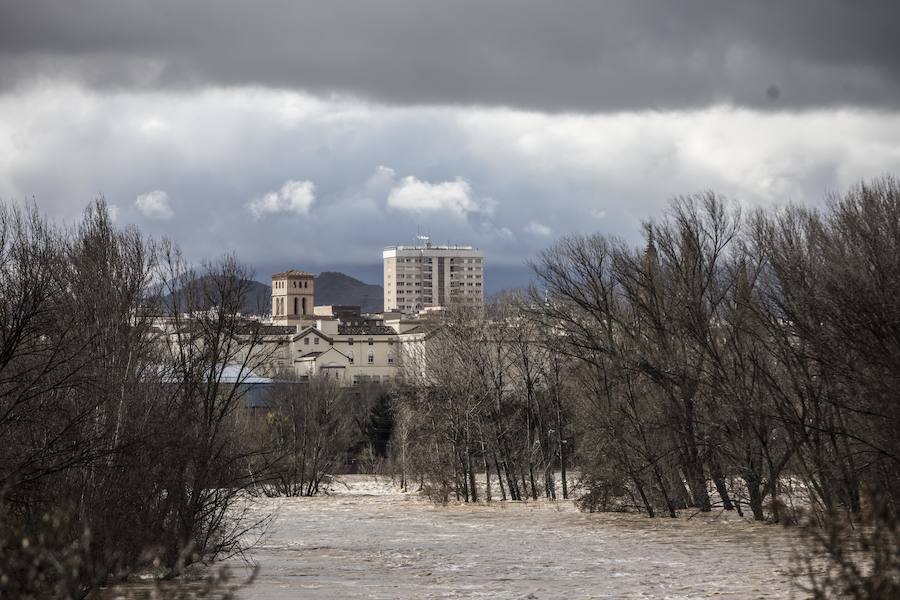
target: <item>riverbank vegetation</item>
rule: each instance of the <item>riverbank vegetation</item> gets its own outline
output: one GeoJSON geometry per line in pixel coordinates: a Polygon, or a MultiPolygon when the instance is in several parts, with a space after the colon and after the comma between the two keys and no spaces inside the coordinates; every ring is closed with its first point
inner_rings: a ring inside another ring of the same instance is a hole
{"type": "Polygon", "coordinates": [[[259,354],[243,350],[259,343],[259,334],[240,330],[239,308],[247,273],[230,256],[203,268],[202,286],[185,286],[183,282],[199,280],[171,244],[151,242],[135,230],[114,228],[103,202],[93,204],[76,227],[64,231],[47,222],[34,207],[0,207],[0,438],[4,442],[0,460],[0,584],[4,597],[82,597],[98,588],[114,584],[139,571],[149,571],[165,578],[181,573],[187,565],[242,553],[247,535],[265,524],[233,509],[237,498],[253,482],[246,467],[248,458],[263,459],[268,451],[245,441],[237,445],[234,415],[242,403],[241,379],[252,370],[259,354]],[[155,329],[152,318],[167,312],[177,321],[183,313],[165,307],[186,306],[194,315],[190,323],[177,323],[168,339],[155,329]],[[231,380],[223,379],[225,363],[238,371],[231,380]]]}
{"type": "Polygon", "coordinates": [[[461,310],[407,359],[405,386],[397,393],[402,435],[394,441],[406,468],[416,472],[433,498],[477,500],[475,476],[504,480],[509,499],[535,498],[554,489],[548,477],[567,462],[577,464],[584,490],[578,501],[587,510],[639,510],[652,517],[718,509],[739,512],[755,520],[805,526],[812,554],[829,566],[824,572],[811,566],[804,576],[814,594],[886,599],[900,594],[900,437],[900,183],[888,178],[858,185],[820,210],[792,207],[744,212],[713,192],[675,199],[665,213],[645,224],[643,244],[637,247],[604,235],[564,237],[533,262],[538,282],[528,294],[499,300],[487,310],[487,324],[461,310]]]}
{"type": "MultiPolygon", "coordinates": [[[[262,405],[263,419],[256,418],[247,399],[259,371],[278,348],[266,342],[266,327],[242,317],[252,275],[230,255],[194,270],[172,244],[145,239],[137,230],[115,228],[102,201],[90,206],[78,226],[63,230],[46,221],[34,207],[0,206],[0,438],[4,442],[0,457],[0,596],[34,598],[80,598],[143,574],[163,581],[182,575],[189,567],[243,554],[264,531],[269,518],[249,509],[247,503],[262,492],[315,493],[320,482],[364,444],[368,414],[345,410],[349,404],[370,407],[377,397],[371,389],[352,397],[315,380],[305,387],[285,379],[262,405]],[[309,473],[294,477],[297,462],[311,465],[309,473]]],[[[190,585],[190,593],[219,597],[234,591],[235,582],[222,573],[213,573],[205,585],[190,585]]],[[[158,588],[162,598],[183,593],[177,584],[158,588]]]]}

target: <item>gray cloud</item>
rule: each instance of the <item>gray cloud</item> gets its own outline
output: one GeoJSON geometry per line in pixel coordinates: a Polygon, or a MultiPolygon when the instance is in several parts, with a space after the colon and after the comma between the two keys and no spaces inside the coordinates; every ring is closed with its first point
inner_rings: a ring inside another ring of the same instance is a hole
{"type": "Polygon", "coordinates": [[[722,2],[718,0],[531,2],[521,0],[430,2],[412,0],[301,2],[290,0],[242,2],[160,0],[127,2],[21,0],[5,2],[0,23],[0,86],[8,87],[43,79],[69,79],[104,89],[184,89],[208,86],[257,86],[303,90],[318,94],[347,94],[394,104],[440,104],[510,106],[547,111],[603,112],[617,110],[691,108],[723,103],[766,109],[851,105],[894,108],[900,103],[900,36],[896,35],[900,4],[893,0],[858,3],[841,0],[722,2]]]}
{"type": "Polygon", "coordinates": [[[175,238],[194,261],[232,251],[258,269],[259,277],[288,267],[343,271],[378,282],[383,245],[412,242],[416,232],[430,233],[437,242],[471,243],[486,250],[489,291],[528,280],[523,263],[559,235],[600,231],[636,241],[642,220],[658,214],[671,196],[711,188],[751,207],[793,201],[812,204],[862,178],[900,171],[900,37],[893,32],[900,13],[897,1],[806,0],[793,2],[647,1],[417,1],[241,2],[6,0],[0,9],[0,200],[34,198],[53,218],[71,222],[98,193],[106,195],[120,224],[136,224],[149,235],[175,238]]]}
{"type": "Polygon", "coordinates": [[[33,198],[54,218],[71,222],[99,192],[118,207],[117,223],[138,225],[146,234],[178,240],[192,261],[232,252],[256,268],[260,278],[287,267],[342,271],[380,281],[381,250],[387,244],[412,242],[417,232],[431,234],[436,242],[471,243],[486,250],[489,291],[528,280],[523,263],[559,235],[599,231],[637,241],[642,220],[658,215],[671,196],[712,188],[747,206],[763,206],[792,201],[814,204],[862,178],[900,171],[900,114],[858,109],[822,109],[792,113],[718,107],[693,111],[550,115],[502,108],[385,107],[354,100],[321,100],[304,94],[248,88],[212,89],[195,92],[135,92],[111,94],[56,84],[0,97],[0,200],[33,198]],[[406,185],[433,196],[430,210],[403,210],[391,205],[391,195],[406,185]],[[176,218],[160,219],[135,204],[135,197],[163,189],[176,218]],[[261,218],[253,219],[252,201],[270,198],[260,204],[261,218]]]}

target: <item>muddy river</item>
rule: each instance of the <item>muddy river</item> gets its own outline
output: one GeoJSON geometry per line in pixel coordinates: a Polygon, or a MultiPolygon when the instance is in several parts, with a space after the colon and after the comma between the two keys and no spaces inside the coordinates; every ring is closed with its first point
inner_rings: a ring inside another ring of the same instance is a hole
{"type": "Polygon", "coordinates": [[[261,567],[256,581],[240,593],[244,599],[370,599],[477,598],[508,599],[595,598],[783,598],[804,596],[793,587],[789,571],[795,546],[790,531],[717,514],[672,520],[631,515],[579,513],[570,502],[438,507],[411,494],[401,494],[388,481],[359,477],[338,488],[335,495],[312,498],[265,500],[259,510],[274,510],[277,514],[268,535],[252,554],[261,567]]]}

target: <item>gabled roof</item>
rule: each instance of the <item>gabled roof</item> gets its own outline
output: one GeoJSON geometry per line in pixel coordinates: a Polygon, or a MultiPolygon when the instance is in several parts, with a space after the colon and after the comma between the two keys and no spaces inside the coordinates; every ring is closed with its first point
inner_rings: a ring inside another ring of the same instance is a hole
{"type": "Polygon", "coordinates": [[[251,370],[241,365],[235,364],[227,364],[221,369],[220,376],[220,381],[223,383],[263,384],[267,384],[272,383],[272,378],[261,377],[251,370]]]}
{"type": "Polygon", "coordinates": [[[441,327],[423,323],[423,324],[405,331],[397,336],[401,337],[409,335],[422,336],[422,339],[426,340],[432,337],[441,330],[441,327]]]}
{"type": "MultiPolygon", "coordinates": [[[[350,362],[350,357],[332,347],[322,352],[307,354],[295,360],[295,362],[314,360],[317,364],[321,360],[326,359],[329,354],[333,353],[338,356],[334,358],[340,357],[349,364],[350,362]]],[[[328,365],[319,365],[322,366],[330,366],[328,365]]]]}
{"type": "Polygon", "coordinates": [[[316,327],[311,325],[306,327],[297,333],[291,340],[295,342],[306,335],[313,334],[329,342],[332,342],[332,338],[316,328],[316,327]]]}
{"type": "Polygon", "coordinates": [[[337,349],[332,347],[328,350],[322,353],[323,355],[332,352],[336,353],[343,357],[349,361],[350,357],[337,349]]]}

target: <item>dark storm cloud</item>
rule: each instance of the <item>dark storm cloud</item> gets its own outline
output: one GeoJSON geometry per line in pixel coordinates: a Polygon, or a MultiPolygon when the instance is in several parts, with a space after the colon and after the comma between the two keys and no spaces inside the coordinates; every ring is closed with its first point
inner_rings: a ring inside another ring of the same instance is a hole
{"type": "Polygon", "coordinates": [[[651,108],[689,108],[725,102],[765,109],[847,105],[895,108],[900,102],[900,36],[896,35],[900,4],[895,1],[859,3],[839,0],[783,2],[641,2],[464,1],[424,3],[417,1],[359,2],[193,2],[171,1],[83,2],[26,0],[4,3],[0,23],[0,86],[8,87],[33,79],[71,78],[99,88],[149,89],[255,85],[299,89],[319,94],[343,93],[395,104],[421,103],[503,105],[550,111],[598,111],[651,108]]]}

